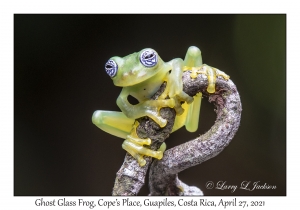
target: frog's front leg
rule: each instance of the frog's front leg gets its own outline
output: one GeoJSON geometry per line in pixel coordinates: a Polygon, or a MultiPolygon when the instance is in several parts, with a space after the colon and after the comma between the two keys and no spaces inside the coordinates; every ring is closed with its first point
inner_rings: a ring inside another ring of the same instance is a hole
{"type": "Polygon", "coordinates": [[[168,99],[152,100],[148,100],[138,103],[140,104],[133,105],[129,103],[127,98],[129,94],[125,88],[123,88],[123,89],[119,96],[117,100],[117,104],[124,114],[129,118],[133,119],[137,119],[142,117],[147,116],[154,120],[160,127],[164,127],[167,123],[167,120],[161,117],[159,113],[161,107],[169,107],[173,108],[175,106],[175,102],[174,99],[168,99]]]}
{"type": "Polygon", "coordinates": [[[217,69],[213,67],[209,66],[205,64],[202,67],[197,73],[201,73],[207,75],[208,83],[207,92],[212,93],[216,92],[215,91],[215,87],[216,81],[217,76],[221,76],[226,80],[228,80],[230,78],[229,75],[225,74],[224,72],[217,69]]]}
{"type": "Polygon", "coordinates": [[[92,121],[97,127],[106,132],[112,135],[125,139],[123,143],[122,147],[134,157],[142,167],[146,163],[143,157],[145,155],[160,159],[162,158],[165,149],[165,145],[162,145],[159,151],[154,151],[147,148],[142,145],[150,145],[152,140],[148,138],[146,139],[142,139],[137,136],[136,129],[139,123],[133,119],[128,118],[123,112],[96,110],[92,117],[92,121]]]}
{"type": "Polygon", "coordinates": [[[172,100],[172,97],[175,101],[175,109],[177,114],[180,115],[184,112],[181,106],[181,101],[186,102],[189,104],[193,102],[193,97],[191,97],[183,91],[182,75],[183,73],[183,60],[179,58],[176,59],[171,60],[173,61],[168,62],[168,65],[170,65],[172,70],[170,74],[166,77],[167,83],[166,88],[159,98],[162,99],[166,98],[168,95],[172,100]]]}
{"type": "MultiPolygon", "coordinates": [[[[175,105],[174,99],[152,100],[148,100],[138,103],[140,104],[133,105],[129,103],[127,98],[129,94],[130,89],[123,88],[117,100],[117,104],[122,111],[128,118],[133,119],[137,119],[142,117],[147,116],[154,120],[160,127],[164,127],[167,123],[167,120],[161,117],[159,113],[161,107],[169,107],[173,108],[175,105]]],[[[142,139],[137,136],[136,131],[137,124],[136,122],[132,129],[130,134],[126,136],[126,139],[123,144],[122,147],[134,157],[142,167],[146,162],[143,157],[144,155],[154,157],[154,158],[161,159],[163,155],[163,151],[164,145],[159,150],[161,151],[154,151],[147,148],[142,145],[151,145],[151,139],[142,139]]]]}

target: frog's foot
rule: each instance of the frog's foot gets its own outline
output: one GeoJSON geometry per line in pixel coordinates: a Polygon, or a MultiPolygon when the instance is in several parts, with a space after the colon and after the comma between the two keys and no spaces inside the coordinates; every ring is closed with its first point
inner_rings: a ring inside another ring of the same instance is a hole
{"type": "Polygon", "coordinates": [[[137,120],[133,127],[131,134],[127,136],[126,140],[122,143],[122,148],[132,155],[138,162],[140,166],[144,166],[146,163],[145,159],[143,157],[144,155],[153,157],[159,159],[163,158],[163,153],[165,149],[165,144],[162,145],[158,151],[154,151],[143,146],[145,145],[149,145],[151,144],[151,140],[150,138],[142,139],[137,136],[136,132],[136,128],[138,124],[137,120]]]}
{"type": "MultiPolygon", "coordinates": [[[[168,97],[171,99],[173,99],[175,102],[174,108],[176,112],[177,115],[181,115],[184,111],[184,110],[181,106],[182,103],[180,102],[186,102],[189,104],[191,104],[192,103],[194,99],[183,91],[184,90],[179,90],[183,88],[173,88],[169,85],[167,84],[166,88],[163,93],[159,96],[159,99],[162,100],[168,97]]],[[[176,85],[174,86],[176,87],[176,85]]],[[[172,106],[171,108],[173,108],[172,106]]]]}
{"type": "Polygon", "coordinates": [[[230,79],[229,78],[229,75],[228,75],[221,71],[213,67],[206,65],[204,66],[205,70],[208,80],[208,85],[207,92],[212,93],[216,92],[215,91],[215,87],[216,81],[217,76],[221,76],[222,77],[226,80],[230,79]]]}
{"type": "MultiPolygon", "coordinates": [[[[163,155],[163,151],[154,151],[143,146],[138,143],[131,141],[131,139],[129,140],[130,137],[124,141],[122,145],[122,148],[132,155],[138,162],[140,166],[144,166],[146,163],[145,159],[143,157],[144,155],[153,157],[158,159],[162,159],[163,155]]],[[[151,143],[151,140],[150,141],[151,143]]]]}
{"type": "Polygon", "coordinates": [[[221,76],[226,80],[227,80],[231,77],[222,71],[218,69],[214,69],[216,70],[216,74],[217,76],[221,76]]]}
{"type": "Polygon", "coordinates": [[[202,66],[196,67],[192,67],[184,66],[184,71],[189,70],[193,71],[190,73],[191,78],[196,78],[198,74],[203,74],[207,76],[208,82],[207,92],[212,93],[216,92],[215,91],[216,77],[219,76],[223,77],[226,81],[227,80],[229,79],[229,75],[225,74],[224,72],[217,69],[213,67],[203,64],[202,66]]]}
{"type": "Polygon", "coordinates": [[[183,91],[181,91],[177,96],[177,97],[180,101],[187,102],[189,104],[191,104],[193,101],[194,100],[193,97],[190,96],[183,91]]]}
{"type": "Polygon", "coordinates": [[[193,80],[194,79],[197,78],[198,74],[202,73],[205,74],[206,74],[206,72],[202,70],[203,65],[201,66],[196,67],[190,66],[185,66],[183,67],[183,71],[191,71],[190,76],[193,80]]]}
{"type": "MultiPolygon", "coordinates": [[[[176,114],[177,115],[179,116],[183,114],[185,109],[183,107],[182,109],[182,104],[185,102],[189,103],[188,104],[192,103],[194,99],[188,95],[187,94],[185,95],[177,95],[174,97],[175,103],[174,110],[175,108],[176,114]]],[[[185,94],[184,91],[183,93],[185,94]]]]}
{"type": "Polygon", "coordinates": [[[167,122],[167,120],[161,117],[159,113],[159,110],[163,107],[168,107],[173,108],[176,104],[174,99],[162,99],[164,100],[158,99],[160,100],[152,100],[146,101],[139,106],[142,106],[142,110],[144,110],[146,116],[150,117],[152,119],[161,127],[162,127],[166,126],[167,122]]]}
{"type": "Polygon", "coordinates": [[[170,84],[170,85],[167,84],[166,88],[163,93],[159,96],[159,99],[164,99],[168,97],[171,98],[177,97],[181,101],[187,102],[189,104],[193,102],[193,97],[192,97],[185,93],[182,89],[182,81],[181,84],[173,83],[173,85],[170,84]]]}
{"type": "Polygon", "coordinates": [[[191,71],[190,76],[193,80],[194,79],[199,75],[197,74],[203,74],[207,76],[210,74],[213,74],[213,72],[209,72],[208,68],[212,68],[211,69],[213,68],[205,64],[200,65],[202,66],[196,66],[198,67],[192,66],[185,66],[183,67],[183,71],[191,71]]]}
{"type": "Polygon", "coordinates": [[[175,104],[174,108],[176,112],[176,115],[180,116],[181,115],[184,113],[184,108],[183,110],[181,102],[176,96],[175,99],[176,97],[175,104]]]}
{"type": "Polygon", "coordinates": [[[184,66],[183,70],[186,71],[191,71],[190,77],[193,79],[195,79],[198,75],[199,74],[203,74],[207,76],[208,82],[207,92],[212,93],[216,92],[215,91],[216,75],[217,77],[216,70],[216,69],[209,66],[205,64],[201,65],[203,66],[196,67],[188,66],[184,66]]]}

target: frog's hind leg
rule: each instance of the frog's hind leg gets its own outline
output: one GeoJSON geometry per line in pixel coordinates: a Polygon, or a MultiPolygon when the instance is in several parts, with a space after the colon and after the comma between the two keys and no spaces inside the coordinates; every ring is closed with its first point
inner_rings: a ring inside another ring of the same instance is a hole
{"type": "MultiPolygon", "coordinates": [[[[201,92],[194,96],[194,101],[190,105],[186,104],[183,104],[183,108],[186,110],[184,116],[179,116],[177,120],[175,120],[175,124],[173,128],[173,130],[175,130],[185,125],[187,130],[190,132],[195,132],[198,128],[199,119],[201,103],[202,96],[201,92]]],[[[190,46],[188,50],[185,57],[184,62],[184,71],[187,70],[191,70],[192,72],[190,76],[192,77],[190,78],[196,78],[199,70],[202,66],[203,65],[201,53],[200,49],[194,46],[190,46]]]]}
{"type": "Polygon", "coordinates": [[[194,96],[194,100],[192,104],[190,106],[188,111],[187,118],[185,124],[186,128],[189,132],[193,132],[197,131],[199,122],[200,114],[201,103],[202,97],[202,93],[200,92],[194,96]]]}
{"type": "Polygon", "coordinates": [[[109,111],[105,111],[99,110],[95,111],[92,117],[92,121],[97,127],[106,132],[115,136],[125,139],[122,145],[123,149],[132,155],[138,162],[142,166],[146,164],[146,162],[143,157],[145,155],[160,159],[162,158],[165,149],[165,145],[162,145],[158,151],[153,151],[143,146],[146,145],[150,145],[152,140],[148,138],[144,139],[139,138],[136,132],[136,129],[139,124],[135,119],[131,119],[127,117],[123,112],[109,111]]]}
{"type": "Polygon", "coordinates": [[[108,111],[98,110],[96,111],[95,111],[92,117],[92,121],[97,127],[106,132],[112,135],[125,139],[130,133],[135,120],[130,118],[126,117],[124,113],[115,111],[108,111]]]}

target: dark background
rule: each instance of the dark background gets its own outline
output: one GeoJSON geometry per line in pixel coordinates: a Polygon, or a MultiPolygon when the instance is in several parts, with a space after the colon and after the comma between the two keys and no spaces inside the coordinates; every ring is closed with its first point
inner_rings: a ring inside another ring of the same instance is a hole
{"type": "MultiPolygon", "coordinates": [[[[194,185],[202,189],[205,195],[286,195],[286,15],[31,15],[15,14],[14,20],[14,195],[53,195],[111,195],[116,173],[123,163],[125,152],[121,147],[123,140],[103,132],[91,123],[91,116],[95,110],[119,110],[115,102],[122,88],[114,86],[109,76],[105,74],[104,65],[111,56],[124,56],[148,47],[155,49],[165,62],[178,57],[183,58],[189,46],[197,46],[201,49],[204,63],[219,68],[228,74],[236,85],[240,93],[243,109],[240,128],[232,141],[224,151],[214,158],[180,173],[179,178],[189,185],[194,185]],[[277,185],[277,190],[258,190],[250,191],[238,190],[233,193],[229,190],[207,190],[204,185],[208,181],[216,182],[223,180],[228,185],[238,185],[245,180],[253,182],[258,181],[262,184],[277,185]]],[[[210,129],[216,117],[212,106],[205,97],[202,102],[199,130],[195,133],[189,133],[183,128],[171,135],[166,141],[169,148],[194,138],[210,129]]],[[[148,195],[147,180],[139,195],[148,195]]]]}

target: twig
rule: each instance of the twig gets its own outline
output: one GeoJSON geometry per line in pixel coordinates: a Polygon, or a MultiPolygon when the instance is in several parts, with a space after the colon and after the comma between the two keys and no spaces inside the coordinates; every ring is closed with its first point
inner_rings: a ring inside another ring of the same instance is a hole
{"type": "MultiPolygon", "coordinates": [[[[196,95],[198,92],[202,92],[204,97],[209,97],[209,101],[214,103],[216,108],[217,118],[212,128],[203,135],[195,139],[170,149],[165,152],[162,160],[155,160],[151,166],[150,175],[150,195],[201,195],[201,190],[195,187],[190,187],[181,182],[176,175],[181,171],[201,163],[217,155],[229,144],[236,132],[239,126],[242,108],[239,95],[235,85],[231,80],[227,81],[221,78],[217,78],[216,85],[216,92],[212,94],[207,93],[207,76],[200,74],[194,79],[189,78],[190,72],[186,71],[183,75],[183,91],[192,96],[196,95]]],[[[153,158],[145,157],[147,164],[140,168],[136,160],[127,154],[120,170],[118,171],[112,195],[137,195],[140,189],[143,185],[148,168],[151,164],[153,158]]],[[[150,148],[156,150],[169,135],[172,129],[176,115],[174,110],[170,108],[163,108],[160,112],[161,116],[167,119],[168,123],[164,128],[160,128],[152,119],[145,117],[138,120],[140,124],[137,130],[139,137],[144,138],[149,137],[153,142],[150,148]]],[[[153,98],[156,99],[162,92],[165,86],[163,85],[153,98]]]]}

